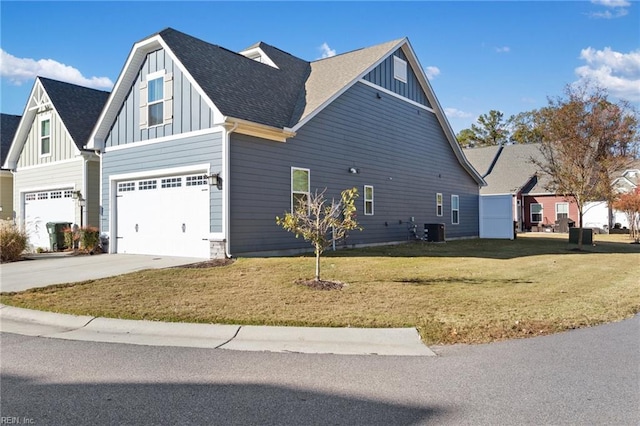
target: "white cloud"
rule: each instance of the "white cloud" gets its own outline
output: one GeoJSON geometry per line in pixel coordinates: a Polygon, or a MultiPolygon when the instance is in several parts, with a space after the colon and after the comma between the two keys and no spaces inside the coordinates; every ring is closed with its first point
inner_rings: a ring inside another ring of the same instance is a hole
{"type": "Polygon", "coordinates": [[[591,3],[597,5],[612,9],[599,12],[592,12],[588,15],[593,18],[610,19],[619,18],[627,15],[628,11],[627,8],[632,4],[626,0],[592,0],[591,3]]]}
{"type": "Polygon", "coordinates": [[[580,56],[586,63],[586,65],[576,68],[575,73],[579,78],[579,82],[587,81],[591,81],[608,90],[611,95],[634,102],[640,101],[640,50],[624,53],[617,52],[608,47],[603,50],[597,50],[590,47],[582,50],[580,56]]]}
{"type": "Polygon", "coordinates": [[[440,73],[440,69],[437,67],[433,66],[429,66],[425,69],[425,73],[428,78],[431,79],[439,75],[440,73]]]}
{"type": "Polygon", "coordinates": [[[318,49],[322,52],[321,57],[322,59],[335,56],[336,55],[336,51],[335,49],[331,49],[328,44],[325,41],[318,49]]]}
{"type": "Polygon", "coordinates": [[[506,46],[502,46],[504,47],[496,47],[495,50],[498,53],[509,53],[510,51],[510,47],[506,46]]]}
{"type": "Polygon", "coordinates": [[[466,112],[453,108],[444,108],[445,115],[449,118],[470,118],[474,117],[474,115],[470,113],[466,112]]]}
{"type": "Polygon", "coordinates": [[[44,59],[36,60],[29,58],[18,58],[1,49],[0,50],[0,76],[7,79],[13,84],[18,86],[39,76],[46,77],[87,87],[102,89],[111,89],[114,83],[107,77],[84,77],[79,70],[51,59],[44,59]]]}
{"type": "Polygon", "coordinates": [[[626,0],[592,0],[591,3],[604,6],[607,7],[626,7],[630,6],[630,2],[626,0]]]}

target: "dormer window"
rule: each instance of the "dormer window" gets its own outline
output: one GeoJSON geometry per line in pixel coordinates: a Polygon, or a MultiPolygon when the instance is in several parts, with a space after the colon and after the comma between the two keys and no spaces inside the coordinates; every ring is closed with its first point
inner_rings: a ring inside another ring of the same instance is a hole
{"type": "Polygon", "coordinates": [[[394,55],[394,77],[395,79],[405,83],[407,82],[407,62],[400,58],[394,55]]]}
{"type": "Polygon", "coordinates": [[[172,122],[173,112],[173,104],[172,100],[173,86],[173,82],[172,73],[167,73],[163,70],[146,75],[148,76],[140,83],[140,128],[146,128],[168,124],[172,122]]]}

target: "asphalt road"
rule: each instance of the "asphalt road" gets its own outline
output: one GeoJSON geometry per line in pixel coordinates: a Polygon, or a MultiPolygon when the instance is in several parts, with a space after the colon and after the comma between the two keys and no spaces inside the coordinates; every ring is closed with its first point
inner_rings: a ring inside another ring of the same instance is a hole
{"type": "Polygon", "coordinates": [[[516,425],[636,425],[640,424],[640,315],[632,320],[550,336],[485,345],[436,347],[437,357],[356,356],[268,353],[71,341],[23,336],[5,333],[0,336],[0,408],[3,422],[40,425],[234,425],[419,425],[423,424],[516,425]]]}

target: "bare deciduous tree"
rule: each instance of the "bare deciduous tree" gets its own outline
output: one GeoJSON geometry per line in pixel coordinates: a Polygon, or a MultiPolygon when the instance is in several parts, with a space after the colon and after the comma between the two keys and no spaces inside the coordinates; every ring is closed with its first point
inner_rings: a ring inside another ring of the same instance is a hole
{"type": "Polygon", "coordinates": [[[330,205],[324,195],[327,189],[310,195],[308,202],[301,202],[294,206],[293,212],[288,212],[281,218],[276,216],[276,223],[286,230],[295,234],[296,238],[301,237],[313,245],[316,258],[316,264],[315,281],[320,281],[320,257],[324,250],[335,242],[345,238],[349,230],[362,229],[358,224],[355,218],[356,211],[355,200],[358,196],[356,187],[342,191],[340,201],[332,200],[330,205]]]}

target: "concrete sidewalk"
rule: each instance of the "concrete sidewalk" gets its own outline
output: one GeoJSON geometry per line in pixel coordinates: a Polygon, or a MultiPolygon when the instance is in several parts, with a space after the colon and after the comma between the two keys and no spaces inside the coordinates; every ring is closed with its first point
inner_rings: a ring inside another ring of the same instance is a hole
{"type": "Polygon", "coordinates": [[[0,305],[0,332],[61,339],[159,346],[173,346],[251,351],[290,352],[326,354],[359,355],[436,356],[422,341],[414,328],[377,329],[249,326],[205,324],[170,323],[113,319],[88,316],[79,316],[38,311],[0,305]]]}

